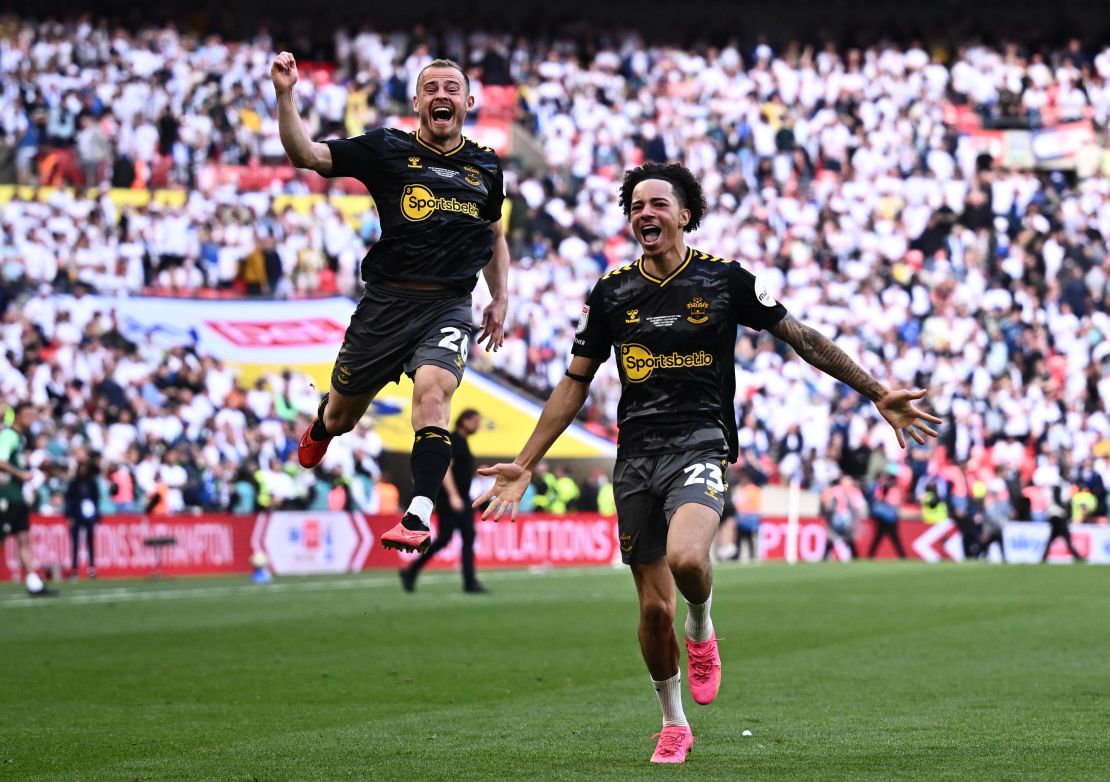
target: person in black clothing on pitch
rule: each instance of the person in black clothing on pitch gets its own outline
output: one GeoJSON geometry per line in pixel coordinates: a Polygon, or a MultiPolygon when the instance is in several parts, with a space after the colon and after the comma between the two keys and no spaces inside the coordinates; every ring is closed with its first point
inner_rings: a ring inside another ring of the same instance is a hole
{"type": "Polygon", "coordinates": [[[1056,485],[1051,490],[1050,495],[1051,499],[1048,511],[1048,520],[1051,526],[1050,535],[1046,543],[1041,560],[1042,564],[1047,562],[1052,544],[1056,538],[1062,538],[1075,562],[1087,562],[1076,548],[1073,542],[1070,530],[1070,516],[1062,485],[1056,485]]]}
{"type": "Polygon", "coordinates": [[[95,458],[83,453],[79,458],[77,469],[65,492],[65,514],[70,524],[72,561],[69,576],[73,579],[78,578],[80,534],[83,530],[87,554],[87,573],[89,578],[96,578],[95,547],[95,526],[100,520],[100,491],[97,477],[99,469],[95,458]]]}
{"type": "Polygon", "coordinates": [[[462,539],[462,573],[465,593],[485,593],[489,591],[476,579],[474,560],[474,542],[475,538],[474,511],[470,503],[470,489],[475,467],[475,461],[469,447],[468,438],[479,430],[481,423],[481,415],[476,409],[465,409],[456,419],[454,430],[451,435],[452,455],[451,468],[447,471],[436,505],[438,524],[438,534],[428,550],[406,567],[399,570],[403,587],[406,592],[414,592],[417,576],[428,560],[450,543],[457,529],[462,539]]]}
{"type": "Polygon", "coordinates": [[[452,456],[448,427],[451,399],[462,378],[472,338],[471,293],[482,271],[493,300],[484,312],[478,342],[488,338],[487,348],[495,351],[501,346],[506,312],[509,254],[500,219],[504,195],[502,167],[496,153],[461,136],[465,116],[474,104],[467,75],[451,60],[433,60],[419,73],[412,105],[420,124],[414,133],[379,127],[355,138],[313,142],[299,115],[293,92],[299,74],[293,54],[282,52],[272,61],[271,74],[277,97],[279,136],[293,164],[328,177],[354,177],[364,184],[376,203],[382,222],[382,236],[361,262],[366,291],[352,317],[333,369],[330,389],[319,405],[317,417],[301,436],[297,460],[308,469],[321,463],[331,439],[353,429],[377,394],[404,372],[413,379],[412,420],[415,437],[411,458],[414,496],[401,520],[380,538],[384,547],[424,552],[430,544],[429,518],[452,456]]]}
{"type": "Polygon", "coordinates": [[[621,558],[630,567],[639,598],[638,634],[643,656],[663,712],[663,725],[652,763],[683,763],[694,739],[682,709],[680,651],[674,624],[677,592],[682,594],[688,606],[685,628],[689,690],[697,703],[707,704],[716,697],[721,679],[720,655],[710,613],[712,590],[711,545],[718,529],[726,495],[725,470],[739,455],[734,403],[737,326],[764,329],[791,346],[801,358],[867,397],[895,430],[899,444],[905,448],[905,432],[919,442],[937,435],[925,422],[941,422],[913,405],[927,392],[889,389],[857,364],[828,338],[791,317],[762,281],[737,263],[686,246],[683,234],[696,229],[707,207],[701,185],[689,170],[677,164],[647,163],[626,173],[619,199],[643,256],[603,276],[587,298],[575,337],[569,369],[547,400],[535,429],[513,462],[480,469],[479,474],[496,477],[495,485],[476,500],[475,507],[489,501],[482,518],[515,517],[533,470],[584,404],[595,371],[615,351],[622,387],[618,408],[619,439],[614,481],[621,558]]]}

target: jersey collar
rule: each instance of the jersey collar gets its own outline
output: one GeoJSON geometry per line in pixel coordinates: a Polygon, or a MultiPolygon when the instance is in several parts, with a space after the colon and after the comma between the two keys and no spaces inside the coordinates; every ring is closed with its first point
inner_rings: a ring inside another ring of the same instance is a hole
{"type": "Polygon", "coordinates": [[[414,138],[420,145],[442,156],[451,156],[458,152],[465,146],[466,138],[462,137],[459,145],[455,148],[449,151],[445,152],[425,142],[420,138],[419,129],[413,131],[414,138]]]}
{"type": "Polygon", "coordinates": [[[678,276],[689,264],[693,256],[693,247],[688,247],[687,253],[682,263],[669,275],[664,279],[660,279],[647,272],[644,267],[644,258],[642,255],[636,262],[636,266],[642,276],[649,281],[657,284],[662,287],[678,276]]]}

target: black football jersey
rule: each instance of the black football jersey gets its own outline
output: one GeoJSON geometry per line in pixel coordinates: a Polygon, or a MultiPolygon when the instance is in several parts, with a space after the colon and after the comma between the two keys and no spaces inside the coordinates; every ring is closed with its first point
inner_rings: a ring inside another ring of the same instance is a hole
{"type": "Polygon", "coordinates": [[[491,259],[493,238],[490,225],[500,219],[503,199],[503,176],[497,153],[464,138],[457,148],[444,153],[420,140],[416,132],[379,128],[357,137],[326,142],[332,152],[332,177],[353,177],[363,183],[376,203],[383,233],[362,262],[362,278],[369,284],[375,281],[442,283],[467,291],[474,289],[478,273],[491,259]]]}
{"type": "Polygon", "coordinates": [[[623,387],[618,409],[619,455],[629,456],[690,451],[719,446],[733,462],[737,456],[737,431],[733,402],[735,391],[734,349],[738,325],[765,330],[780,321],[788,312],[750,272],[737,263],[690,248],[683,263],[667,279],[659,279],[646,272],[643,259],[605,274],[591,291],[579,322],[572,353],[605,361],[614,348],[623,387]]]}

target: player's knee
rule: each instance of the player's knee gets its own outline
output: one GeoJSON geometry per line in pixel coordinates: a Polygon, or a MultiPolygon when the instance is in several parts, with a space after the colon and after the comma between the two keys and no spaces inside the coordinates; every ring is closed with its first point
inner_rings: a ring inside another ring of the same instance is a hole
{"type": "Polygon", "coordinates": [[[685,548],[668,554],[668,564],[672,572],[676,577],[691,576],[698,574],[708,566],[708,553],[694,548],[685,548]]]}
{"type": "Polygon", "coordinates": [[[641,622],[645,627],[652,631],[664,631],[669,628],[673,628],[675,613],[674,606],[667,601],[660,598],[658,599],[646,599],[642,602],[640,614],[641,622]]]}

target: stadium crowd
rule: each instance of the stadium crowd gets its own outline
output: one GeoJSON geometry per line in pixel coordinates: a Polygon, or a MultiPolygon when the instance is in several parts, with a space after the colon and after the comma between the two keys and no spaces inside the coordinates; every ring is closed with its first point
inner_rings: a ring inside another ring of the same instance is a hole
{"type": "MultiPolygon", "coordinates": [[[[947,419],[939,445],[900,450],[871,406],[797,359],[767,335],[741,334],[736,358],[742,465],[752,475],[823,491],[845,473],[871,484],[893,464],[908,498],[965,507],[958,498],[1007,498],[1016,517],[1029,519],[1083,487],[1098,498],[1092,517],[1105,517],[1110,465],[1110,315],[1110,180],[1101,160],[1085,171],[1005,167],[983,155],[951,117],[968,110],[982,128],[1035,128],[1082,120],[1103,138],[1110,118],[1110,49],[1090,50],[1076,39],[1051,50],[973,43],[930,50],[916,43],[844,50],[801,45],[685,49],[648,45],[632,34],[593,44],[476,33],[435,42],[365,30],[335,37],[335,68],[307,68],[296,93],[314,136],[353,135],[403,113],[418,70],[439,52],[466,62],[481,116],[483,88],[516,85],[517,119],[539,142],[543,165],[506,165],[512,259],[509,334],[500,354],[473,356],[474,366],[544,395],[563,373],[581,304],[599,274],[637,255],[615,195],[623,170],[646,159],[683,161],[701,180],[711,207],[691,245],[745,263],[801,319],[822,330],[882,380],[930,388],[929,403],[947,419]]],[[[165,27],[130,32],[84,21],[64,24],[15,19],[0,27],[0,69],[11,75],[0,92],[0,177],[23,184],[48,181],[71,149],[74,183],[150,187],[158,181],[188,193],[181,205],[122,206],[89,190],[6,203],[0,235],[6,308],[0,376],[6,399],[26,397],[56,413],[57,430],[44,415],[34,457],[44,508],[56,502],[58,483],[83,449],[103,454],[106,475],[127,470],[145,498],[163,491],[171,509],[230,504],[250,492],[275,502],[314,502],[354,474],[368,476],[351,501],[371,504],[380,446],[371,429],[337,440],[320,476],[289,474],[282,468],[315,398],[305,379],[287,373],[246,391],[216,359],[180,350],[165,354],[123,341],[108,316],[81,308],[86,288],[106,293],[213,289],[282,296],[337,290],[357,295],[356,264],[379,230],[373,210],[347,221],[331,198],[305,210],[277,206],[280,194],[310,189],[297,178],[256,192],[237,192],[212,172],[215,165],[282,162],[268,71],[273,42],[196,38],[165,27]]],[[[611,361],[594,381],[586,414],[592,426],[611,432],[620,383],[611,361]]]]}

